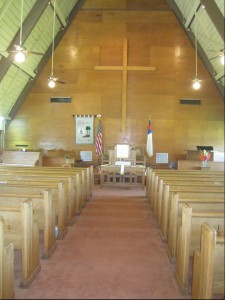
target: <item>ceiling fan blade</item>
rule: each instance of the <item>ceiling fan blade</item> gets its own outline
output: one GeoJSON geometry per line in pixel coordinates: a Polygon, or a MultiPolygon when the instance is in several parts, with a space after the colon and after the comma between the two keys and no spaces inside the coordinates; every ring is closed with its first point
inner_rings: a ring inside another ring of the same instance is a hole
{"type": "Polygon", "coordinates": [[[34,51],[30,50],[22,50],[23,53],[30,54],[40,55],[44,55],[44,53],[34,51]]]}
{"type": "Polygon", "coordinates": [[[219,53],[219,51],[213,50],[208,50],[206,51],[213,52],[219,53]]]}
{"type": "Polygon", "coordinates": [[[211,60],[212,60],[217,58],[221,56],[217,56],[212,58],[208,59],[211,60]]]}
{"type": "Polygon", "coordinates": [[[56,78],[52,79],[56,82],[58,82],[63,84],[67,83],[65,81],[61,80],[58,78],[56,78]]]}
{"type": "Polygon", "coordinates": [[[0,53],[17,53],[19,51],[13,50],[8,50],[10,51],[4,50],[0,50],[0,53]]]}
{"type": "Polygon", "coordinates": [[[53,81],[58,83],[65,84],[66,82],[62,80],[61,80],[58,78],[50,76],[48,79],[49,81],[53,81]]]}
{"type": "Polygon", "coordinates": [[[57,79],[56,82],[63,84],[67,83],[66,82],[59,79],[57,79]]]}

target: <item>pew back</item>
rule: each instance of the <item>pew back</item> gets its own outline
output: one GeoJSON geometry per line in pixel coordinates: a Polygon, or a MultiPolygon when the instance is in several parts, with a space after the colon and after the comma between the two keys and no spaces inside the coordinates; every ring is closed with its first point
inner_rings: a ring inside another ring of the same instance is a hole
{"type": "Polygon", "coordinates": [[[28,287],[40,271],[41,267],[40,263],[39,244],[39,232],[38,221],[33,219],[33,207],[32,200],[29,198],[20,203],[17,202],[15,205],[8,203],[7,206],[0,206],[0,214],[3,218],[4,224],[5,241],[8,243],[13,242],[15,249],[21,250],[22,261],[21,272],[21,277],[20,286],[24,288],[28,287]]]}
{"type": "Polygon", "coordinates": [[[185,203],[191,206],[195,211],[204,207],[205,211],[209,211],[214,208],[218,208],[222,210],[224,207],[224,194],[210,194],[211,196],[210,198],[204,197],[199,197],[199,195],[193,194],[188,196],[187,194],[182,197],[182,195],[178,193],[172,194],[171,203],[169,218],[168,230],[167,249],[166,247],[167,254],[171,262],[174,263],[175,261],[178,228],[181,224],[182,208],[183,204],[185,203]]]}
{"type": "Polygon", "coordinates": [[[49,258],[54,251],[56,247],[55,228],[55,210],[52,204],[51,190],[44,190],[43,195],[37,194],[13,194],[5,192],[0,189],[0,206],[15,206],[23,202],[25,198],[31,198],[33,203],[33,218],[38,220],[38,224],[41,233],[43,230],[44,239],[43,244],[39,245],[44,249],[41,252],[42,258],[49,258]]]}

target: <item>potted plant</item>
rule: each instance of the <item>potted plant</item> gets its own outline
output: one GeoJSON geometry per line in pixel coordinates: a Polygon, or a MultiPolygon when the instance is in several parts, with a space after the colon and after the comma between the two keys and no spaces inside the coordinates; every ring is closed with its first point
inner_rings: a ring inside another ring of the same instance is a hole
{"type": "Polygon", "coordinates": [[[210,159],[211,155],[209,152],[204,149],[204,150],[200,152],[200,159],[202,162],[202,167],[206,167],[207,165],[207,161],[210,159]]]}
{"type": "Polygon", "coordinates": [[[69,161],[70,156],[68,152],[65,156],[66,163],[70,162],[69,161]]]}

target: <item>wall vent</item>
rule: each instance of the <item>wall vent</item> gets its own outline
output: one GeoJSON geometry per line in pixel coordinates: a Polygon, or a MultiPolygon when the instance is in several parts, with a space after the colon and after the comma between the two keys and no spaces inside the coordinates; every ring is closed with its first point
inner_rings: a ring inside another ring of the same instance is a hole
{"type": "Polygon", "coordinates": [[[201,100],[199,99],[180,99],[180,104],[187,105],[201,105],[201,100]]]}
{"type": "Polygon", "coordinates": [[[71,97],[51,97],[50,102],[61,103],[71,103],[71,99],[72,101],[71,97]]]}

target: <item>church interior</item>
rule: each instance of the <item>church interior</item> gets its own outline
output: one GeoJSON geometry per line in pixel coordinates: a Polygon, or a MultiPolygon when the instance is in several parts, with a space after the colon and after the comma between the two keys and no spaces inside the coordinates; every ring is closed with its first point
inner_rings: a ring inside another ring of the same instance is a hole
{"type": "Polygon", "coordinates": [[[0,255],[0,299],[209,299],[224,299],[224,89],[225,85],[224,0],[0,0],[0,255]]]}

